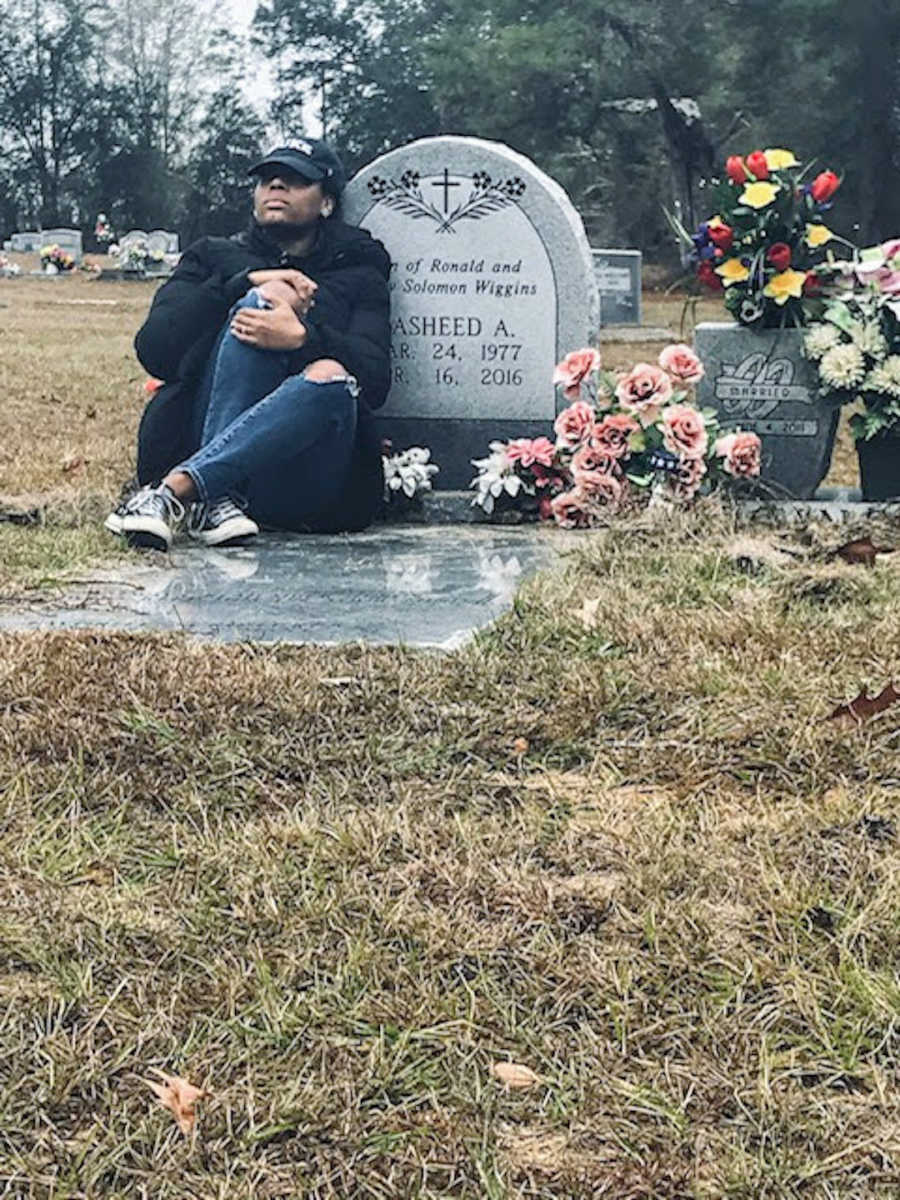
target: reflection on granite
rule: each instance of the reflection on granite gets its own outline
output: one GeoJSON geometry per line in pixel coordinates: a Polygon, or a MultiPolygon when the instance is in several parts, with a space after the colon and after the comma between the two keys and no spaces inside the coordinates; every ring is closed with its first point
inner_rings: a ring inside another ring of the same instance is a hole
{"type": "Polygon", "coordinates": [[[147,553],[144,563],[125,570],[99,571],[22,605],[0,608],[0,630],[92,628],[133,631],[182,631],[199,637],[230,641],[393,644],[453,648],[508,609],[521,581],[549,564],[569,539],[559,531],[533,527],[380,527],[360,534],[338,536],[264,535],[252,546],[217,549],[178,544],[168,556],[147,553]]]}

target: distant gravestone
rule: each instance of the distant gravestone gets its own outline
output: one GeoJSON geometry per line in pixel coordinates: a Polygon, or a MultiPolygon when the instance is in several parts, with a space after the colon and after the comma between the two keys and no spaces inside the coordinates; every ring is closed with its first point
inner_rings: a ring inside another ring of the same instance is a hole
{"type": "Polygon", "coordinates": [[[839,413],[835,408],[817,399],[815,367],[803,356],[802,331],[792,329],[755,331],[730,323],[702,323],[695,329],[695,348],[705,367],[705,376],[698,386],[698,398],[702,407],[716,408],[721,425],[758,432],[762,445],[761,483],[770,485],[774,495],[810,499],[829,470],[839,413]]]}
{"type": "Polygon", "coordinates": [[[149,235],[145,231],[139,230],[131,230],[122,237],[119,242],[120,251],[129,245],[136,243],[147,243],[149,235]]]}
{"type": "Polygon", "coordinates": [[[37,253],[45,243],[42,231],[27,231],[13,234],[10,240],[10,251],[20,253],[37,253]]]}
{"type": "Polygon", "coordinates": [[[428,446],[441,469],[434,485],[445,489],[467,487],[475,471],[470,460],[486,455],[491,439],[552,434],[554,416],[566,402],[551,384],[554,365],[568,352],[591,344],[596,333],[598,309],[591,254],[580,218],[562,189],[526,158],[501,144],[456,135],[419,140],[390,152],[364,167],[348,185],[344,198],[345,218],[381,239],[391,256],[392,389],[379,415],[381,432],[400,450],[412,445],[428,446]]]}
{"type": "Polygon", "coordinates": [[[163,230],[153,230],[147,237],[148,246],[151,251],[157,250],[165,254],[179,254],[179,237],[177,233],[163,230]]]}
{"type": "Polygon", "coordinates": [[[83,259],[83,247],[82,234],[80,230],[65,228],[57,228],[55,229],[47,229],[42,232],[42,246],[55,244],[72,256],[77,264],[81,263],[83,259]]]}
{"type": "Polygon", "coordinates": [[[595,276],[600,300],[600,326],[641,324],[641,266],[642,258],[640,250],[592,249],[595,276]]]}

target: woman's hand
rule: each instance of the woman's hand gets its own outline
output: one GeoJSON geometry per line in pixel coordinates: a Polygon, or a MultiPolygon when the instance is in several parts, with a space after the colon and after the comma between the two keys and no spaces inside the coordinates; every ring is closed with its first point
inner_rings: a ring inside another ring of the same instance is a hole
{"type": "Polygon", "coordinates": [[[292,310],[297,298],[295,290],[283,280],[273,279],[255,287],[258,294],[272,306],[276,307],[280,304],[287,304],[292,310]]]}
{"type": "Polygon", "coordinates": [[[275,350],[297,350],[305,343],[307,331],[294,310],[285,302],[270,309],[239,308],[232,319],[230,331],[240,342],[260,349],[275,350]]]}
{"type": "Polygon", "coordinates": [[[288,285],[294,294],[294,299],[291,306],[298,315],[303,316],[313,305],[318,284],[298,270],[291,268],[275,268],[249,271],[247,278],[252,286],[264,285],[271,281],[280,281],[288,285]]]}

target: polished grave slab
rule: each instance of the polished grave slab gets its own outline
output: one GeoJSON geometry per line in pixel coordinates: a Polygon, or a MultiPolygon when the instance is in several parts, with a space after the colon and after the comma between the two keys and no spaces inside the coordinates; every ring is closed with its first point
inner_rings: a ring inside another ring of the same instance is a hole
{"type": "Polygon", "coordinates": [[[218,550],[179,542],[167,556],[147,551],[140,565],[85,572],[82,577],[0,609],[0,630],[73,629],[183,632],[200,638],[235,641],[336,644],[356,641],[453,649],[509,608],[520,582],[553,562],[560,550],[571,544],[571,535],[549,528],[446,526],[385,526],[350,535],[263,534],[253,545],[218,550]]]}

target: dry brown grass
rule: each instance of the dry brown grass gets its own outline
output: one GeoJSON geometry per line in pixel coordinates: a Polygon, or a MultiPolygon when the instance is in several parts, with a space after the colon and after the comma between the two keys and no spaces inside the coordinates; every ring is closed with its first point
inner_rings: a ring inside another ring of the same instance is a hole
{"type": "MultiPolygon", "coordinates": [[[[734,516],[709,503],[676,520],[650,513],[586,538],[560,570],[525,586],[508,616],[464,651],[442,656],[397,650],[198,646],[182,638],[44,634],[0,637],[0,1191],[37,1200],[261,1200],[278,1197],[484,1198],[883,1197],[900,1195],[897,913],[900,902],[898,707],[864,727],[824,720],[834,705],[899,675],[900,635],[895,606],[900,556],[881,557],[873,571],[837,562],[832,550],[852,529],[743,530],[734,516]],[[154,1068],[183,1073],[210,1090],[193,1141],[183,1139],[144,1083],[154,1068]],[[541,1083],[509,1094],[490,1073],[494,1061],[526,1064],[541,1083]],[[586,628],[584,602],[599,599],[597,622],[586,628]]],[[[104,553],[93,516],[126,473],[140,398],[129,343],[151,289],[71,280],[3,286],[4,334],[3,491],[54,499],[55,525],[0,531],[6,577],[39,578],[104,553]],[[60,478],[60,453],[82,453],[87,465],[60,478]],[[115,319],[100,306],[57,302],[111,297],[115,319]],[[30,353],[11,338],[9,321],[30,338],[30,353]]],[[[888,525],[870,531],[881,545],[900,538],[888,525]]]]}
{"type": "Polygon", "coordinates": [[[891,1197],[900,1191],[896,914],[900,905],[898,731],[894,710],[863,728],[824,721],[834,704],[897,675],[900,653],[893,556],[867,571],[832,558],[840,530],[742,534],[730,516],[711,507],[687,520],[647,517],[587,538],[561,570],[525,586],[511,613],[464,652],[438,656],[400,650],[201,647],[179,638],[30,635],[0,638],[0,815],[5,835],[0,853],[0,1174],[9,1195],[40,1198],[481,1197],[891,1197]],[[142,1081],[155,1066],[210,1088],[194,1142],[184,1141],[142,1081]],[[491,1063],[509,1059],[534,1069],[540,1085],[508,1094],[491,1075],[491,1063]],[[591,597],[603,599],[592,629],[578,615],[591,597]]]}

